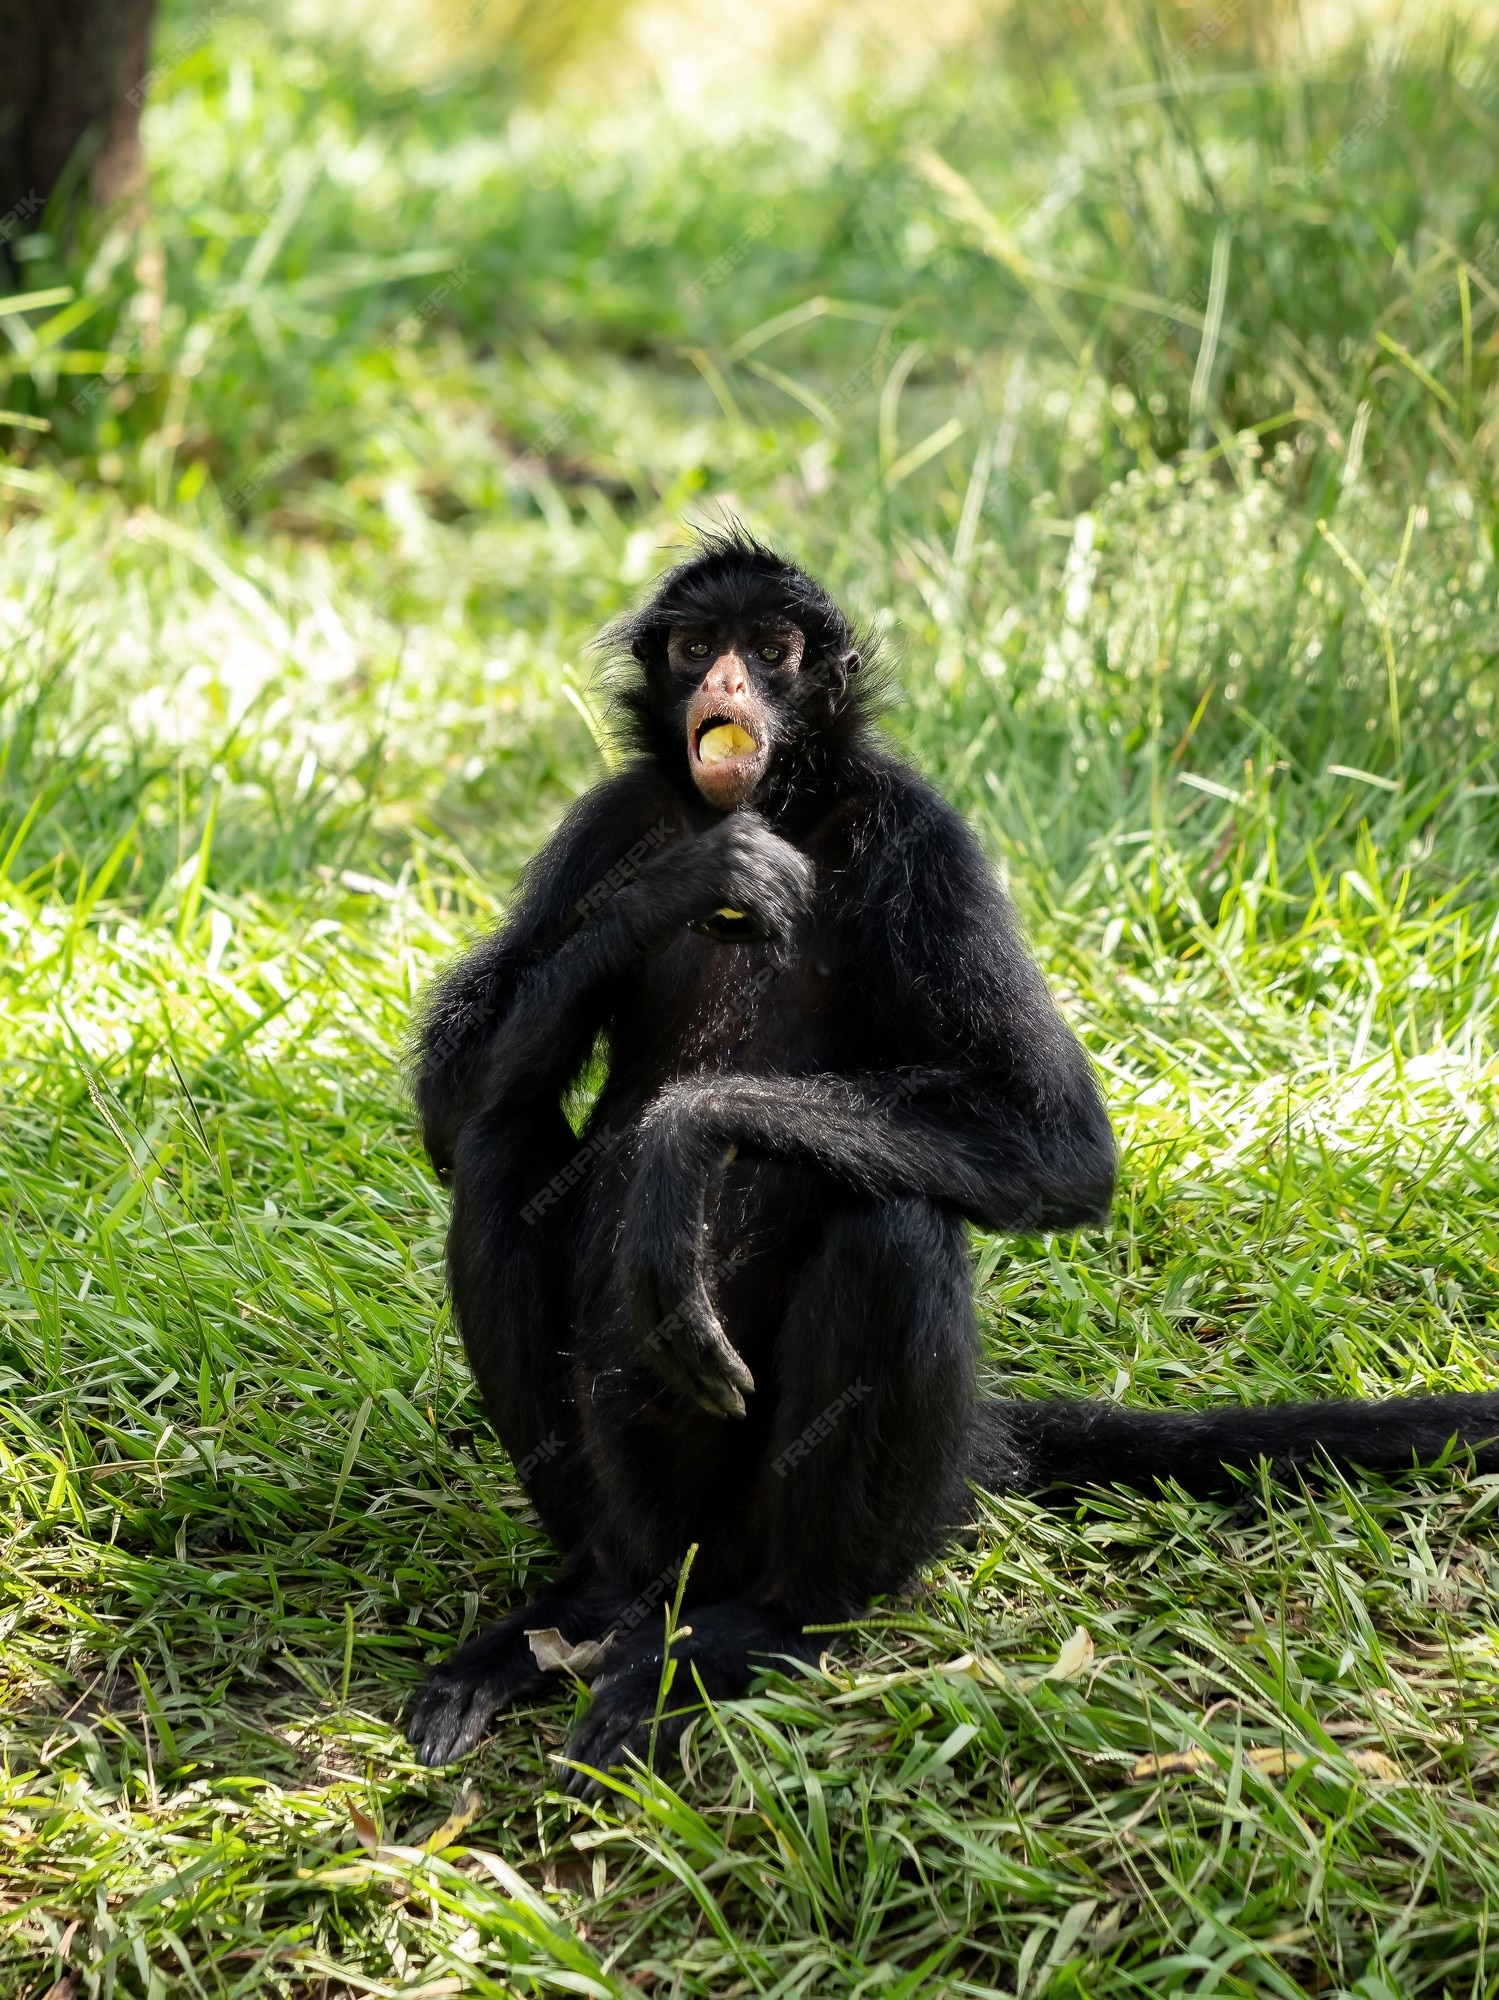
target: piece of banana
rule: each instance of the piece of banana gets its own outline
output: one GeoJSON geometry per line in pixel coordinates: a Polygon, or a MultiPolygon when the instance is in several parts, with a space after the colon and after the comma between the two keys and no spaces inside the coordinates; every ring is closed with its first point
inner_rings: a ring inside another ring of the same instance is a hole
{"type": "Polygon", "coordinates": [[[688,926],[702,935],[720,942],[743,942],[755,940],[764,935],[761,926],[745,912],[724,905],[703,918],[692,923],[688,926]]]}
{"type": "Polygon", "coordinates": [[[757,748],[756,739],[746,730],[736,723],[722,723],[704,732],[698,743],[698,758],[703,764],[717,764],[752,752],[757,748]]]}

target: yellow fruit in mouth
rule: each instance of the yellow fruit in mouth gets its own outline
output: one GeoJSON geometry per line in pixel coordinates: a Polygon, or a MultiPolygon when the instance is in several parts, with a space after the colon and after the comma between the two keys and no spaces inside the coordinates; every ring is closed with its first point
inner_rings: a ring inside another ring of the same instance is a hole
{"type": "Polygon", "coordinates": [[[713,727],[704,732],[698,743],[697,750],[699,761],[704,764],[722,763],[755,751],[758,747],[755,738],[738,724],[724,723],[713,727]]]}

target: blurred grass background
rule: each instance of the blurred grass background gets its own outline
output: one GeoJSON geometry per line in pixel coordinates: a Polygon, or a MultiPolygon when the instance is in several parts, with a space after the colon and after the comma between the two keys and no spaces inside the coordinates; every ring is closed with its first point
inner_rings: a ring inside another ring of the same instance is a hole
{"type": "Polygon", "coordinates": [[[404,3],[352,28],[345,9],[166,9],[144,122],[150,197],[63,241],[47,214],[8,234],[0,563],[0,1048],[3,1058],[0,1992],[29,1996],[591,1994],[1494,1994],[1499,1483],[1464,1471],[1255,1493],[1231,1508],[1113,1494],[1065,1515],[1011,1503],[814,1679],[774,1685],[698,1730],[691,1775],[587,1812],[546,1792],[569,1698],[511,1716],[464,1773],[419,1771],[396,1724],[417,1675],[552,1559],[469,1393],[441,1294],[442,1200],[421,1166],[400,1072],[412,1000],[606,758],[586,645],[702,522],[733,510],[877,623],[900,670],[892,733],[971,816],[1105,1076],[1126,1150],[1114,1227],[1060,1243],[976,1241],[990,1370],[1019,1389],[1192,1402],[1491,1386],[1496,1293],[1496,356],[1499,70],[1485,10],[1061,0],[932,9],[404,3]]]}

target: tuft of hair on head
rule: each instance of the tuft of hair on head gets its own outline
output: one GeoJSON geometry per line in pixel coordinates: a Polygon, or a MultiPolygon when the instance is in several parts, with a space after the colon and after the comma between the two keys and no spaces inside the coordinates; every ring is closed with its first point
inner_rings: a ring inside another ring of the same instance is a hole
{"type": "Polygon", "coordinates": [[[699,529],[695,551],[661,577],[646,604],[617,621],[604,636],[604,643],[614,652],[627,652],[647,669],[664,663],[668,631],[675,625],[733,620],[755,609],[783,616],[800,627],[807,638],[806,671],[847,680],[861,665],[861,648],[849,622],[825,588],[798,565],[754,537],[737,521],[718,529],[699,529]]]}
{"type": "Polygon", "coordinates": [[[807,641],[801,672],[787,698],[797,726],[788,750],[805,757],[854,739],[882,704],[882,677],[876,671],[874,635],[852,625],[827,590],[797,564],[753,536],[740,522],[731,519],[723,528],[698,528],[692,553],[662,576],[643,606],[610,624],[598,644],[612,668],[609,675],[615,715],[627,741],[670,764],[686,755],[679,736],[664,725],[658,690],[665,685],[667,636],[675,625],[730,622],[753,611],[783,617],[801,628],[807,641]]]}

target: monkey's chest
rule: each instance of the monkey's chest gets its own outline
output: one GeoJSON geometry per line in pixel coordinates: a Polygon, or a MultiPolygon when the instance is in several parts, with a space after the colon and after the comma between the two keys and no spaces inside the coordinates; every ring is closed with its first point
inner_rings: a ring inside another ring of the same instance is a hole
{"type": "Polygon", "coordinates": [[[761,942],[724,942],[685,932],[648,964],[615,1023],[615,1068],[658,1082],[695,1073],[769,1070],[799,1072],[837,1066],[839,1043],[838,977],[834,954],[817,940],[799,941],[786,953],[761,942]]]}

